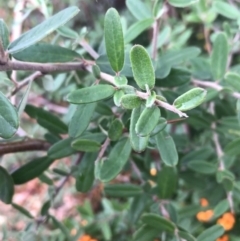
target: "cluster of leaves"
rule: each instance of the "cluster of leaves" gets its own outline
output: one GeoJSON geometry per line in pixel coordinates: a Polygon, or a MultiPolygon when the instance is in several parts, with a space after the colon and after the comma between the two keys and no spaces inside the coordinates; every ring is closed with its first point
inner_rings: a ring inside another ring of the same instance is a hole
{"type": "MultiPolygon", "coordinates": [[[[238,219],[240,199],[239,193],[240,187],[238,161],[240,140],[239,136],[240,104],[240,68],[238,64],[239,40],[239,12],[237,4],[231,4],[223,1],[187,0],[169,0],[167,5],[164,1],[146,1],[126,0],[126,6],[135,19],[126,16],[121,19],[116,9],[112,8],[106,12],[104,20],[104,41],[96,46],[97,52],[90,45],[86,45],[85,34],[83,30],[79,33],[63,25],[79,13],[79,8],[72,6],[63,10],[26,32],[17,39],[10,43],[8,29],[4,21],[0,20],[0,34],[1,40],[0,59],[1,67],[7,70],[15,70],[11,57],[21,61],[22,70],[27,70],[26,65],[31,66],[43,76],[43,86],[37,85],[32,77],[27,79],[28,87],[16,107],[8,100],[7,96],[13,94],[19,95],[23,85],[19,82],[13,92],[10,83],[6,91],[0,92],[0,136],[5,139],[2,149],[19,139],[17,131],[21,122],[24,112],[46,130],[42,137],[50,146],[45,156],[37,157],[14,170],[0,165],[0,200],[10,204],[31,220],[29,224],[49,222],[62,231],[62,240],[77,240],[84,231],[99,240],[133,240],[144,241],[158,238],[164,241],[206,241],[221,240],[221,236],[227,231],[221,223],[216,224],[216,220],[227,212],[231,212],[235,226],[239,225],[238,219]],[[79,229],[76,235],[70,236],[70,230],[76,224],[62,223],[49,213],[57,193],[53,191],[54,182],[62,177],[66,180],[70,177],[74,177],[77,192],[88,193],[98,185],[102,187],[101,212],[94,212],[89,201],[77,209],[81,217],[88,223],[79,229]],[[30,212],[12,201],[14,193],[14,185],[23,184],[37,177],[49,187],[49,196],[39,212],[39,217],[33,217],[30,212]],[[54,115],[48,108],[39,108],[27,102],[33,84],[47,92],[50,100],[60,100],[70,103],[66,116],[54,115]],[[212,209],[210,218],[201,223],[196,217],[197,213],[206,211],[199,204],[200,198],[207,198],[212,209]],[[72,166],[59,169],[50,167],[53,162],[67,156],[73,162],[72,166]],[[151,26],[154,30],[147,47],[141,45],[142,37],[151,26]],[[57,34],[52,43],[40,41],[55,30],[57,34]],[[64,73],[44,73],[45,66],[64,73]],[[192,32],[191,27],[204,29],[202,34],[192,32]],[[172,16],[169,10],[179,12],[181,16],[172,16]],[[130,19],[134,23],[127,28],[125,22],[130,19]],[[121,181],[124,175],[128,181],[121,181]],[[196,46],[187,46],[191,42],[196,46]],[[71,71],[67,73],[67,65],[71,71]]],[[[41,238],[44,231],[36,231],[30,224],[23,236],[23,240],[41,238]]],[[[240,233],[237,228],[233,228],[229,235],[232,241],[236,240],[240,233]]],[[[8,71],[2,75],[1,86],[12,73],[8,71]]]]}

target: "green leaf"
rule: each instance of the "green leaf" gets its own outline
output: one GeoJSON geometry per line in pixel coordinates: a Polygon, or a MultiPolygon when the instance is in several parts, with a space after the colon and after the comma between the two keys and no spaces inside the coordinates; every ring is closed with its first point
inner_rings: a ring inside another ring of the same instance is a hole
{"type": "Polygon", "coordinates": [[[157,63],[157,67],[155,73],[157,79],[162,79],[166,77],[167,77],[170,72],[171,68],[182,63],[184,63],[197,57],[201,52],[201,51],[199,48],[195,47],[188,47],[178,50],[171,50],[167,51],[162,54],[160,54],[159,59],[157,63]]]}
{"type": "Polygon", "coordinates": [[[47,215],[49,210],[51,206],[51,200],[47,200],[49,201],[46,201],[43,205],[41,209],[41,212],[40,212],[42,216],[43,216],[47,215]]]}
{"type": "Polygon", "coordinates": [[[214,79],[214,80],[218,80],[222,79],[225,73],[227,67],[228,53],[228,41],[226,36],[225,33],[219,33],[216,38],[213,44],[213,48],[211,58],[211,68],[214,79]]]}
{"type": "Polygon", "coordinates": [[[183,239],[187,241],[196,241],[196,238],[192,236],[192,235],[187,232],[183,231],[178,231],[178,235],[183,239]]]}
{"type": "Polygon", "coordinates": [[[21,206],[17,205],[16,203],[12,203],[12,206],[21,213],[27,217],[31,219],[33,219],[34,218],[30,212],[21,206]]]}
{"type": "Polygon", "coordinates": [[[127,197],[132,197],[137,196],[143,193],[143,192],[142,188],[136,185],[130,184],[108,184],[104,186],[104,192],[107,196],[114,197],[122,197],[120,198],[127,197]]]}
{"type": "Polygon", "coordinates": [[[218,218],[219,217],[223,214],[228,211],[230,207],[229,208],[229,204],[228,200],[223,200],[221,201],[215,206],[213,211],[214,213],[214,218],[218,218]]]}
{"type": "Polygon", "coordinates": [[[181,8],[189,6],[198,2],[200,0],[169,0],[170,5],[171,5],[175,7],[181,7],[181,8]]]}
{"type": "Polygon", "coordinates": [[[67,138],[62,140],[61,140],[57,142],[49,148],[48,153],[49,158],[54,159],[54,160],[69,156],[77,152],[76,151],[76,150],[71,147],[72,139],[73,138],[67,138]]]}
{"type": "Polygon", "coordinates": [[[69,102],[75,104],[84,104],[94,102],[105,99],[110,97],[114,94],[116,90],[115,89],[112,85],[106,85],[98,84],[100,85],[96,85],[88,87],[87,87],[73,91],[74,92],[69,93],[66,99],[69,102]]]}
{"type": "Polygon", "coordinates": [[[146,102],[145,106],[149,108],[153,106],[157,97],[155,91],[152,91],[150,95],[148,97],[146,101],[146,102]]]}
{"type": "Polygon", "coordinates": [[[98,144],[98,142],[86,139],[77,139],[71,142],[73,143],[71,144],[72,148],[79,151],[88,152],[95,152],[99,151],[99,150],[101,146],[99,142],[98,144]]]}
{"type": "Polygon", "coordinates": [[[22,232],[22,233],[20,241],[42,241],[42,240],[39,234],[35,234],[37,233],[34,231],[29,230],[22,232]]]}
{"type": "Polygon", "coordinates": [[[124,138],[116,144],[110,153],[108,159],[107,159],[103,161],[99,161],[100,163],[96,168],[100,169],[97,171],[99,174],[98,178],[103,182],[107,182],[111,180],[117,176],[120,173],[127,162],[129,158],[131,151],[131,147],[130,142],[128,138],[124,138]]]}
{"type": "Polygon", "coordinates": [[[10,44],[8,48],[8,52],[11,54],[18,52],[34,44],[42,39],[63,25],[76,15],[79,11],[78,7],[72,6],[63,10],[51,17],[46,20],[23,34],[17,39],[10,44]]]}
{"type": "Polygon", "coordinates": [[[156,106],[149,108],[145,108],[141,114],[136,124],[135,129],[137,135],[142,136],[147,136],[151,134],[151,133],[157,125],[161,114],[160,111],[161,110],[157,107],[156,106]]]}
{"type": "Polygon", "coordinates": [[[137,108],[136,108],[132,111],[130,123],[130,137],[131,145],[134,151],[139,152],[141,152],[145,150],[147,146],[149,138],[149,136],[143,137],[138,136],[135,130],[135,127],[138,120],[140,116],[142,111],[141,106],[137,108]]]}
{"type": "Polygon", "coordinates": [[[220,1],[214,1],[213,4],[213,9],[218,13],[227,18],[232,19],[238,19],[239,17],[240,12],[238,10],[235,6],[230,4],[226,2],[220,1]]]}
{"type": "Polygon", "coordinates": [[[191,160],[187,165],[189,169],[190,169],[196,172],[204,174],[211,174],[216,173],[217,169],[217,164],[215,163],[210,163],[206,161],[194,160],[193,161],[191,160]]]}
{"type": "Polygon", "coordinates": [[[151,201],[151,197],[146,195],[144,192],[143,195],[134,197],[131,203],[130,210],[128,212],[129,222],[133,224],[136,224],[138,222],[139,218],[141,215],[145,210],[148,206],[148,205],[151,201]]]}
{"type": "Polygon", "coordinates": [[[157,134],[161,131],[165,129],[167,125],[167,120],[164,118],[160,117],[156,126],[153,131],[152,131],[150,136],[153,136],[157,134]]]}
{"type": "Polygon", "coordinates": [[[55,227],[60,229],[64,235],[66,239],[66,241],[71,241],[72,239],[68,230],[66,226],[55,218],[54,216],[49,215],[52,220],[54,225],[55,225],[55,227]]]}
{"type": "Polygon", "coordinates": [[[4,50],[6,50],[9,44],[9,31],[7,26],[3,19],[0,19],[0,42],[2,43],[4,50]]]}
{"type": "Polygon", "coordinates": [[[121,100],[124,95],[125,95],[123,90],[117,90],[114,94],[113,98],[114,104],[118,107],[122,106],[121,105],[121,100]]]}
{"type": "Polygon", "coordinates": [[[74,61],[76,59],[82,58],[81,57],[78,53],[70,49],[42,42],[43,43],[38,43],[26,48],[23,50],[19,52],[12,54],[13,57],[18,60],[28,62],[49,63],[58,63],[74,61]]]}
{"type": "Polygon", "coordinates": [[[129,27],[125,34],[124,38],[125,42],[125,44],[129,43],[133,40],[145,30],[149,28],[150,28],[154,21],[154,19],[152,18],[147,18],[149,19],[144,19],[135,23],[129,27]]]}
{"type": "Polygon", "coordinates": [[[181,68],[172,68],[168,76],[164,78],[157,78],[156,81],[156,86],[163,87],[175,87],[183,85],[189,82],[190,82],[191,74],[188,70],[181,68]]]}
{"type": "Polygon", "coordinates": [[[77,32],[76,32],[70,28],[66,26],[62,26],[63,27],[59,27],[57,30],[58,33],[62,36],[76,40],[79,36],[77,32]]]}
{"type": "Polygon", "coordinates": [[[205,230],[197,237],[197,241],[211,241],[215,240],[220,237],[220,236],[224,234],[225,231],[224,231],[223,227],[217,224],[218,225],[215,225],[205,230]]]}
{"type": "Polygon", "coordinates": [[[130,54],[130,58],[132,66],[133,75],[135,80],[137,84],[141,89],[146,90],[146,84],[151,89],[154,87],[155,83],[155,77],[153,65],[149,55],[148,54],[144,47],[140,45],[135,45],[131,50],[130,54]]]}
{"type": "Polygon", "coordinates": [[[19,118],[21,117],[22,113],[23,113],[25,108],[27,104],[28,98],[30,91],[32,83],[33,82],[29,82],[28,86],[27,87],[26,91],[23,96],[18,106],[18,114],[19,118]]]}
{"type": "Polygon", "coordinates": [[[194,108],[200,105],[204,100],[206,96],[207,92],[207,91],[201,88],[193,88],[180,96],[176,99],[174,101],[173,105],[178,109],[182,111],[186,111],[194,108]]]}
{"type": "Polygon", "coordinates": [[[115,119],[111,124],[109,128],[108,135],[108,136],[112,141],[116,141],[121,137],[123,130],[123,126],[122,122],[118,119],[115,119]]]}
{"type": "Polygon", "coordinates": [[[224,149],[224,153],[230,156],[236,156],[240,154],[240,147],[239,149],[240,142],[240,138],[238,138],[234,140],[227,144],[225,148],[224,149]]]}
{"type": "Polygon", "coordinates": [[[224,79],[232,88],[233,86],[234,91],[240,91],[240,75],[237,73],[232,72],[228,72],[224,77],[224,79]]]}
{"type": "Polygon", "coordinates": [[[42,157],[40,157],[33,160],[27,163],[20,167],[16,170],[12,172],[11,177],[12,175],[13,180],[16,185],[25,183],[37,177],[43,173],[53,162],[55,160],[53,160],[46,156],[42,157]]]}
{"type": "Polygon", "coordinates": [[[42,109],[39,109],[37,115],[37,120],[38,124],[47,129],[51,132],[57,134],[63,134],[67,133],[67,127],[65,123],[61,121],[58,117],[51,113],[42,109]]]}
{"type": "Polygon", "coordinates": [[[161,169],[161,170],[158,174],[157,184],[158,184],[156,188],[157,194],[158,195],[160,199],[170,199],[176,190],[177,184],[177,173],[175,169],[171,167],[166,166],[161,169]]]}
{"type": "Polygon", "coordinates": [[[77,137],[81,135],[87,128],[91,120],[91,118],[94,112],[96,107],[96,103],[91,103],[87,104],[79,105],[72,118],[69,124],[69,127],[68,132],[71,137],[77,137]]]}
{"type": "Polygon", "coordinates": [[[127,0],[126,3],[127,7],[132,14],[136,19],[141,20],[146,19],[152,17],[151,11],[147,4],[142,1],[138,0],[139,1],[133,0],[127,0]]]}
{"type": "Polygon", "coordinates": [[[105,44],[108,58],[112,68],[115,72],[119,72],[122,70],[124,63],[124,41],[123,36],[122,27],[120,19],[118,12],[114,8],[110,8],[107,12],[105,16],[104,24],[104,28],[105,44]]]}
{"type": "Polygon", "coordinates": [[[238,123],[240,126],[240,99],[239,100],[238,98],[236,107],[237,115],[238,123]]]}
{"type": "Polygon", "coordinates": [[[10,204],[11,203],[14,192],[14,183],[12,178],[9,174],[6,169],[1,166],[0,167],[0,200],[5,203],[8,204],[10,204]]]}
{"type": "Polygon", "coordinates": [[[0,92],[0,137],[7,139],[11,138],[15,133],[17,131],[19,124],[18,116],[17,112],[15,108],[10,102],[3,94],[4,93],[0,92]]]}
{"type": "Polygon", "coordinates": [[[91,188],[93,184],[95,179],[94,176],[94,170],[95,166],[94,163],[97,157],[97,153],[85,153],[84,156],[81,161],[78,171],[76,175],[76,187],[77,191],[82,192],[88,192],[91,188]]]}
{"type": "Polygon", "coordinates": [[[159,229],[163,231],[165,231],[171,234],[173,234],[176,227],[175,228],[175,224],[163,217],[156,214],[150,213],[146,214],[144,214],[141,218],[142,222],[147,225],[153,228],[159,229]]]}
{"type": "Polygon", "coordinates": [[[156,238],[157,236],[160,232],[160,230],[147,225],[144,225],[142,226],[138,229],[136,231],[133,235],[133,240],[135,241],[139,241],[154,240],[155,236],[156,238]]]}
{"type": "Polygon", "coordinates": [[[128,81],[126,77],[122,75],[120,76],[116,76],[114,77],[114,81],[117,87],[118,85],[119,87],[123,85],[127,85],[128,81]]]}
{"type": "Polygon", "coordinates": [[[121,106],[126,109],[131,109],[138,108],[142,103],[143,102],[142,99],[135,94],[126,94],[121,97],[121,106]]]}
{"type": "Polygon", "coordinates": [[[177,152],[175,144],[171,136],[165,133],[161,132],[159,132],[155,137],[156,142],[158,150],[159,150],[162,161],[168,166],[173,166],[177,165],[178,161],[178,152],[177,152]]]}

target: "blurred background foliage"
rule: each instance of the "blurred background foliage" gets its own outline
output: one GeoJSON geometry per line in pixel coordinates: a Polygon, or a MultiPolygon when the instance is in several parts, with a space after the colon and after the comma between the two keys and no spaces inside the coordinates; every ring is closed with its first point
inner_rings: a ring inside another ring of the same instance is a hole
{"type": "MultiPolygon", "coordinates": [[[[236,115],[236,99],[231,96],[233,90],[223,81],[224,89],[220,92],[209,88],[207,99],[204,105],[188,112],[189,118],[183,122],[175,123],[167,126],[167,130],[175,141],[180,161],[174,173],[159,162],[157,151],[150,148],[141,154],[133,153],[131,159],[122,172],[112,183],[131,183],[143,186],[144,194],[129,198],[128,197],[112,198],[103,191],[103,183],[95,181],[93,187],[87,192],[76,192],[74,169],[86,170],[84,166],[76,167],[77,156],[66,157],[54,163],[51,168],[38,178],[16,188],[13,202],[25,208],[24,210],[17,206],[13,207],[0,203],[0,240],[31,240],[62,241],[66,240],[85,241],[132,240],[132,234],[141,226],[140,216],[145,212],[152,212],[165,216],[195,236],[199,235],[205,230],[218,223],[224,227],[225,236],[212,240],[225,241],[240,241],[239,218],[240,191],[239,166],[239,119],[236,115]],[[216,130],[225,153],[223,160],[226,170],[219,172],[219,162],[214,143],[212,122],[216,124],[216,130]],[[156,193],[156,187],[166,180],[170,182],[167,186],[167,194],[156,193]],[[234,150],[227,145],[233,141],[238,141],[234,146],[234,150]],[[168,197],[162,201],[161,194],[168,197]],[[197,162],[204,161],[205,167],[197,162]],[[212,102],[214,110],[210,111],[212,102]],[[44,221],[51,218],[51,222],[44,221]],[[26,209],[32,214],[26,213],[26,209]]],[[[174,51],[175,61],[173,67],[189,70],[188,78],[196,86],[196,80],[212,80],[210,61],[211,48],[217,32],[224,31],[228,37],[230,48],[229,69],[240,74],[239,57],[239,22],[231,18],[231,13],[224,17],[224,10],[219,12],[213,6],[214,0],[201,0],[188,8],[176,8],[165,2],[169,11],[161,18],[158,42],[158,47],[160,56],[168,51],[174,51]],[[200,48],[201,54],[195,49],[190,49],[185,55],[180,51],[189,46],[200,48]],[[179,52],[181,59],[176,59],[179,52]]],[[[0,1],[0,17],[5,20],[9,28],[12,40],[53,14],[71,5],[78,6],[81,12],[66,25],[75,31],[83,38],[100,54],[105,52],[103,40],[104,15],[108,8],[113,7],[117,8],[120,14],[124,33],[136,20],[123,0],[79,0],[49,1],[45,0],[0,1]]],[[[78,87],[89,86],[96,80],[92,73],[76,72],[48,75],[33,83],[28,103],[38,107],[45,108],[61,117],[68,124],[77,106],[67,104],[64,100],[65,95],[78,87]]],[[[125,130],[129,128],[130,111],[115,110],[111,99],[98,103],[93,119],[92,130],[99,134],[102,129],[108,129],[113,112],[122,117],[125,130]]],[[[21,128],[18,134],[23,136],[41,138],[45,135],[53,144],[59,137],[49,132],[24,112],[21,122],[21,128]]],[[[3,155],[0,162],[9,170],[13,170],[29,160],[43,154],[35,152],[3,155]]],[[[74,49],[85,58],[89,58],[85,50],[77,45],[77,40],[66,38],[57,32],[46,37],[45,41],[74,49]]],[[[147,28],[125,46],[127,51],[136,42],[151,50],[152,28],[147,28]]],[[[189,83],[160,90],[170,103],[180,94],[189,89],[189,83]]],[[[8,77],[1,73],[0,85],[4,93],[8,93],[12,86],[8,77]]],[[[183,240],[164,233],[160,236],[156,234],[156,240],[183,240]]],[[[176,118],[176,114],[166,113],[162,109],[162,114],[169,120],[176,118]]],[[[16,80],[25,78],[30,73],[19,71],[16,80]]],[[[225,1],[236,8],[240,8],[239,1],[225,1]]],[[[154,1],[145,0],[146,6],[152,8],[154,1]]],[[[23,93],[19,93],[12,101],[18,102],[23,93]]],[[[89,160],[96,158],[88,156],[89,160]]],[[[133,82],[129,77],[129,83],[133,82]]]]}

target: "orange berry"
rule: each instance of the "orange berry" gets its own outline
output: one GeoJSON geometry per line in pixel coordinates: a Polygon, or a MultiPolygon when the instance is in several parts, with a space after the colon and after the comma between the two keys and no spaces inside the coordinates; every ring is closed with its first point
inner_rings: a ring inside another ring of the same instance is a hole
{"type": "Polygon", "coordinates": [[[217,220],[218,225],[219,224],[227,231],[232,229],[235,223],[235,218],[233,214],[229,212],[224,214],[223,215],[223,216],[217,220]]]}
{"type": "Polygon", "coordinates": [[[207,210],[205,211],[200,211],[196,216],[197,219],[202,222],[207,222],[211,219],[214,214],[213,210],[207,210]]]}
{"type": "Polygon", "coordinates": [[[205,207],[209,205],[208,201],[206,200],[208,199],[202,198],[200,200],[200,205],[203,207],[205,207]]]}
{"type": "Polygon", "coordinates": [[[215,241],[229,241],[229,236],[228,235],[224,235],[222,236],[215,241]]]}

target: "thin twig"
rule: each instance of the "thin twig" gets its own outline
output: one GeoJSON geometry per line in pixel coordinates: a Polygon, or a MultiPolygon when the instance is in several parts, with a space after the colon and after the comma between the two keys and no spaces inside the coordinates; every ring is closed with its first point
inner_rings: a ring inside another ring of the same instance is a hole
{"type": "Polygon", "coordinates": [[[153,60],[156,60],[157,56],[157,48],[158,36],[158,32],[160,25],[160,19],[156,19],[153,24],[153,30],[152,45],[152,56],[153,60]]]}
{"type": "Polygon", "coordinates": [[[93,59],[97,59],[99,56],[99,55],[88,43],[85,39],[82,39],[79,44],[88,52],[91,57],[93,57],[93,59]]]}
{"type": "Polygon", "coordinates": [[[16,93],[24,87],[29,84],[29,82],[33,81],[38,78],[44,75],[44,74],[39,71],[37,71],[35,72],[29,76],[19,83],[18,84],[12,92],[11,91],[11,96],[15,95],[16,93]]]}
{"type": "Polygon", "coordinates": [[[97,162],[101,160],[106,150],[109,145],[111,140],[108,138],[107,137],[105,141],[101,147],[100,151],[95,162],[97,162]]]}
{"type": "MultiPolygon", "coordinates": [[[[217,83],[215,82],[207,81],[203,81],[195,79],[194,80],[193,78],[192,83],[198,86],[209,87],[217,90],[218,91],[224,90],[223,89],[223,87],[217,83]]],[[[231,95],[236,98],[239,99],[240,99],[240,93],[236,92],[232,92],[231,95]]]]}

